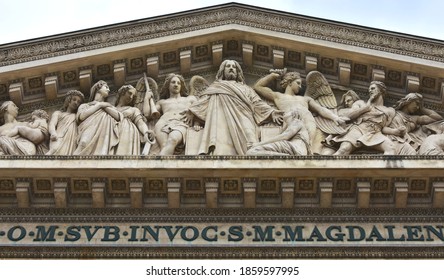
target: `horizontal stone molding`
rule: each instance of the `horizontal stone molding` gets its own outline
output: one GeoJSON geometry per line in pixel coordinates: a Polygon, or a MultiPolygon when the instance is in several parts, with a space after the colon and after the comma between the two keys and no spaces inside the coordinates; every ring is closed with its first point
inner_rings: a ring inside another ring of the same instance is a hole
{"type": "Polygon", "coordinates": [[[6,44],[0,47],[0,67],[3,66],[82,52],[167,36],[232,24],[262,29],[285,34],[289,34],[352,46],[359,47],[434,61],[444,62],[444,46],[441,41],[363,27],[350,24],[318,19],[300,15],[276,11],[233,3],[215,6],[154,18],[140,20],[133,24],[121,23],[93,29],[86,32],[78,31],[22,42],[6,44]]]}

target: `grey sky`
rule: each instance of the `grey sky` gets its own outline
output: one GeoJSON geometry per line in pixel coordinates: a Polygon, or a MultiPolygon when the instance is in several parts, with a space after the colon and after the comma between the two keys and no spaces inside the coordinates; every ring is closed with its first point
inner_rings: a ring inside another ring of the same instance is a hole
{"type": "MultiPolygon", "coordinates": [[[[3,0],[0,4],[0,10],[2,14],[0,18],[0,44],[30,39],[116,23],[168,14],[183,11],[225,3],[234,1],[201,0],[197,1],[171,1],[166,0],[154,1],[130,0],[78,0],[72,1],[50,0],[3,0]]],[[[236,2],[299,14],[393,31],[414,35],[444,40],[444,33],[441,29],[441,17],[444,10],[444,0],[425,0],[417,1],[395,0],[375,0],[371,1],[345,0],[250,0],[237,0],[236,2]]]]}

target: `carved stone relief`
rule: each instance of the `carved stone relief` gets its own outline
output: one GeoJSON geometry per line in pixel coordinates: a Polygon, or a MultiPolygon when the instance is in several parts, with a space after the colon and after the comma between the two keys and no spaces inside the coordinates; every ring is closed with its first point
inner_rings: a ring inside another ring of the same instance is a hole
{"type": "Polygon", "coordinates": [[[51,120],[48,125],[49,116],[44,110],[36,110],[31,114],[32,122],[17,122],[18,108],[12,101],[3,102],[0,109],[5,123],[0,128],[0,154],[7,155],[176,155],[184,154],[191,155],[290,155],[338,155],[382,153],[386,155],[396,155],[443,154],[439,138],[443,131],[443,116],[423,106],[423,96],[419,93],[411,93],[397,101],[393,109],[384,105],[387,88],[383,82],[375,81],[370,82],[368,100],[362,100],[351,90],[342,96],[341,104],[337,106],[336,97],[324,75],[318,71],[310,71],[304,81],[298,72],[289,72],[285,69],[273,69],[252,86],[247,84],[240,64],[234,60],[226,60],[221,63],[214,82],[210,83],[202,77],[193,77],[188,86],[184,78],[177,74],[168,74],[158,95],[156,80],[142,76],[136,86],[124,85],[118,91],[115,107],[106,101],[110,91],[106,82],[100,81],[92,86],[88,103],[81,104],[84,100],[83,94],[75,90],[68,92],[62,110],[51,113],[51,120]],[[305,91],[299,95],[304,82],[305,91]],[[191,130],[193,137],[186,137],[191,130]],[[185,149],[188,145],[193,148],[185,149]]]}

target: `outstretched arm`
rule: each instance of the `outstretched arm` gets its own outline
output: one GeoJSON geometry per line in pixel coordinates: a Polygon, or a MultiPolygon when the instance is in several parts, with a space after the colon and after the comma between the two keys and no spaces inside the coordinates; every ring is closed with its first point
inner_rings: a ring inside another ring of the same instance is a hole
{"type": "Polygon", "coordinates": [[[271,82],[277,79],[280,75],[277,73],[271,73],[266,76],[258,80],[253,87],[256,92],[262,97],[272,101],[274,100],[276,96],[276,92],[275,92],[270,88],[268,86],[271,82]]]}
{"type": "Polygon", "coordinates": [[[344,125],[347,120],[348,122],[349,118],[347,117],[341,117],[335,114],[331,111],[326,108],[323,107],[310,97],[305,96],[307,97],[304,98],[308,99],[308,102],[310,110],[315,112],[319,114],[321,116],[325,118],[329,119],[333,121],[337,124],[340,125],[344,125]]]}
{"type": "Polygon", "coordinates": [[[347,117],[351,120],[354,120],[361,116],[363,114],[370,111],[371,109],[371,105],[361,100],[362,101],[357,101],[353,103],[352,107],[348,110],[344,110],[342,111],[346,113],[342,114],[347,117]]]}
{"type": "Polygon", "coordinates": [[[420,111],[423,115],[418,117],[417,122],[419,125],[429,124],[435,121],[438,121],[443,119],[442,116],[433,110],[425,108],[422,105],[420,111]]]}

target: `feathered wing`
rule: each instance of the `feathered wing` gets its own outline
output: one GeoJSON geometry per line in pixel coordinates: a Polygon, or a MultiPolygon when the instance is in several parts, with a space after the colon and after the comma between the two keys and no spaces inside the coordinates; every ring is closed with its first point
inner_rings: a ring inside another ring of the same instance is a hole
{"type": "MultiPolygon", "coordinates": [[[[306,78],[306,88],[305,95],[311,97],[323,107],[332,111],[336,114],[337,103],[333,92],[327,80],[321,72],[317,71],[310,71],[306,78]]],[[[321,116],[314,116],[318,128],[325,133],[330,134],[342,134],[346,132],[345,129],[337,125],[334,121],[325,118],[321,116]]]]}
{"type": "Polygon", "coordinates": [[[193,95],[199,98],[203,91],[204,91],[208,88],[210,84],[206,79],[201,76],[197,75],[196,75],[192,77],[189,83],[189,95],[193,95]]]}
{"type": "MultiPolygon", "coordinates": [[[[135,88],[136,88],[137,92],[135,100],[135,104],[134,106],[138,107],[137,104],[140,104],[141,107],[145,96],[146,91],[146,87],[145,78],[141,77],[136,84],[135,88]]],[[[151,77],[147,77],[148,85],[152,92],[153,92],[153,97],[155,103],[159,100],[158,85],[156,81],[152,78],[151,77]]]]}
{"type": "Polygon", "coordinates": [[[144,100],[147,89],[146,83],[148,83],[148,88],[152,91],[153,95],[153,100],[155,104],[159,99],[158,87],[157,83],[154,79],[150,77],[146,77],[146,82],[145,79],[145,75],[138,80],[135,87],[136,89],[136,95],[134,99],[134,104],[133,106],[139,109],[143,114],[146,122],[151,116],[146,115],[143,109],[144,105],[144,100]]]}

